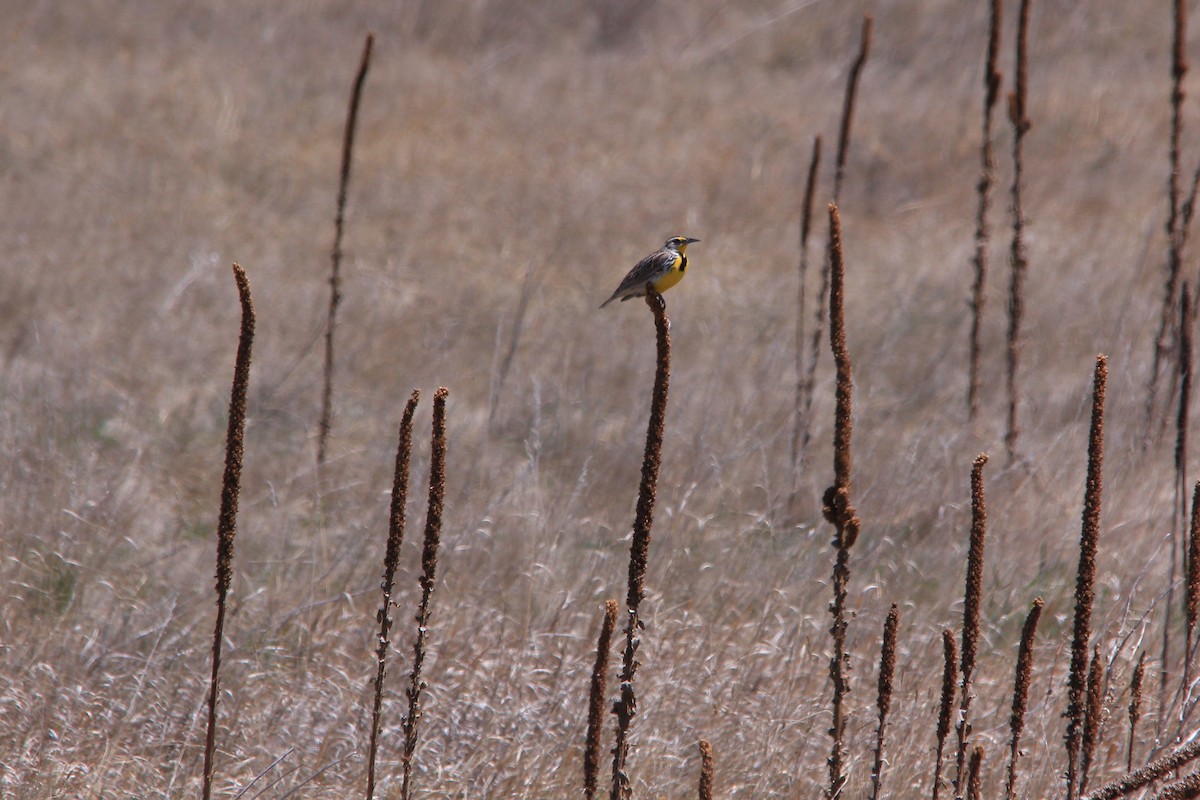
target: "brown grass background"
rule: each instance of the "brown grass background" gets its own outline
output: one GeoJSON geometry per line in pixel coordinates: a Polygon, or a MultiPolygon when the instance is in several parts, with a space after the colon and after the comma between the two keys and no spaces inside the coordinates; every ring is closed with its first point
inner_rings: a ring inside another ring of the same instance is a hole
{"type": "MultiPolygon", "coordinates": [[[[589,670],[604,599],[621,596],[654,358],[651,320],[640,302],[595,310],[631,265],[674,233],[697,236],[687,280],[668,294],[674,369],[643,618],[647,623],[630,765],[637,797],[691,797],[699,772],[698,739],[713,743],[718,797],[812,797],[822,788],[828,744],[829,527],[820,518],[820,494],[831,481],[832,358],[822,353],[813,423],[815,445],[789,508],[798,213],[812,135],[832,141],[863,11],[876,14],[872,52],[863,74],[842,202],[849,346],[855,362],[855,503],[864,527],[852,557],[850,784],[856,796],[868,787],[878,632],[892,602],[902,611],[884,793],[923,797],[930,787],[943,626],[960,624],[972,457],[1002,449],[1009,125],[996,124],[998,164],[979,423],[966,425],[967,336],[987,4],[939,0],[889,2],[661,0],[626,25],[601,26],[619,0],[255,4],[150,0],[2,3],[0,143],[0,795],[19,797],[191,797],[199,787],[221,447],[239,312],[228,263],[247,267],[258,313],[237,556],[226,642],[216,787],[227,797],[262,775],[245,796],[346,797],[363,785],[374,630],[397,420],[412,387],[450,386],[448,492],[415,791],[428,797],[555,797],[579,793],[589,670]],[[330,463],[319,487],[313,469],[327,272],[344,111],[365,32],[376,33],[350,184],[330,463]],[[532,288],[514,359],[489,431],[489,402],[528,270],[532,288]]],[[[1085,463],[1091,367],[1097,351],[1110,355],[1105,494],[1094,627],[1118,709],[1140,641],[1156,657],[1173,487],[1169,436],[1142,451],[1140,414],[1164,276],[1170,3],[1039,1],[1033,9],[1025,201],[1029,222],[1020,464],[988,466],[989,536],[973,724],[985,755],[984,795],[1000,791],[1014,658],[1029,601],[1044,595],[1019,793],[1061,791],[1063,687],[1085,463]]],[[[408,538],[398,588],[396,647],[380,752],[380,797],[395,790],[419,543],[408,538]]],[[[1124,767],[1120,710],[1104,730],[1094,787],[1124,767]]],[[[1185,107],[1184,174],[1195,168],[1200,120],[1185,107]]],[[[419,413],[413,475],[428,473],[428,408],[419,413]]],[[[1002,48],[1006,85],[1012,71],[1013,3],[1002,48]]],[[[827,160],[817,200],[831,190],[827,160]]]]}

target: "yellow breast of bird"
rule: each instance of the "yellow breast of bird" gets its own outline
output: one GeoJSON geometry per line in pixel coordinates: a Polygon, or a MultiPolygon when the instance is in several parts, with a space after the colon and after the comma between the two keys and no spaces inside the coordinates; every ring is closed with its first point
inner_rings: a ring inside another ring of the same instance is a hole
{"type": "Polygon", "coordinates": [[[684,272],[679,268],[683,262],[683,256],[677,254],[670,268],[654,283],[654,287],[657,292],[661,293],[674,286],[682,279],[684,272]]]}

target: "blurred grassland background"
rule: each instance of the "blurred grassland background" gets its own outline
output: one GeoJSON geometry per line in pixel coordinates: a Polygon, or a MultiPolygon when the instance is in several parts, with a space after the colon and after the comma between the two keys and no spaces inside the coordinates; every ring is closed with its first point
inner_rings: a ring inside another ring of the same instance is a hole
{"type": "MultiPolygon", "coordinates": [[[[0,58],[0,526],[0,793],[14,797],[184,797],[199,785],[212,607],[213,540],[238,311],[229,262],[246,266],[259,313],[216,774],[226,795],[265,772],[263,797],[343,797],[359,792],[396,424],[411,387],[424,389],[382,750],[380,797],[395,788],[428,449],[428,407],[437,384],[450,387],[447,511],[415,787],[425,797],[552,797],[579,793],[586,685],[604,599],[621,598],[654,357],[651,317],[640,302],[596,310],[632,264],[674,233],[698,237],[687,279],[668,295],[674,365],[650,566],[631,768],[638,797],[692,795],[701,736],[716,749],[718,792],[731,798],[814,796],[824,784],[828,737],[829,526],[820,519],[820,494],[831,481],[832,359],[823,343],[808,461],[795,477],[791,466],[800,194],[814,134],[826,141],[818,210],[829,197],[841,99],[864,11],[875,14],[875,39],[861,82],[842,202],[849,344],[855,367],[855,499],[864,527],[851,564],[851,782],[867,785],[879,628],[892,601],[902,605],[894,721],[885,785],[904,797],[928,792],[943,626],[960,624],[972,457],[988,450],[989,536],[975,733],[993,754],[984,786],[999,792],[1016,639],[1032,598],[1045,595],[1021,788],[1030,797],[1061,788],[1062,707],[1094,354],[1110,355],[1105,501],[1094,634],[1111,666],[1114,707],[1099,770],[1110,778],[1124,768],[1120,703],[1139,644],[1156,656],[1172,499],[1171,435],[1142,448],[1144,391],[1164,281],[1170,4],[1036,0],[1032,24],[1025,206],[1030,217],[1019,464],[1003,464],[1003,381],[1011,127],[997,114],[997,182],[984,335],[982,418],[966,424],[967,336],[987,4],[948,0],[691,2],[602,0],[367,3],[3,1],[0,58]],[[341,127],[365,32],[377,36],[360,115],[349,197],[330,462],[320,486],[313,465],[341,127]]],[[[1185,108],[1184,171],[1196,166],[1200,126],[1191,100],[1185,108]]],[[[1012,72],[1014,1],[1001,51],[1006,92],[1012,72]]],[[[824,213],[817,214],[811,262],[823,258],[824,213]]]]}

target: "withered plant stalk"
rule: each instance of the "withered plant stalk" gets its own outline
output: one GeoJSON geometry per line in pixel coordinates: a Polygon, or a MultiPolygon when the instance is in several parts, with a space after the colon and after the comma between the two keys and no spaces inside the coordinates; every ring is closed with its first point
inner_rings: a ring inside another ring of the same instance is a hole
{"type": "Polygon", "coordinates": [[[1171,78],[1172,87],[1170,96],[1171,118],[1169,135],[1168,214],[1165,226],[1167,237],[1167,274],[1159,327],[1155,342],[1147,394],[1146,419],[1148,433],[1152,428],[1159,376],[1169,352],[1173,326],[1179,322],[1174,313],[1182,273],[1182,245],[1186,227],[1182,225],[1180,204],[1181,146],[1183,119],[1182,109],[1185,96],[1183,81],[1188,69],[1186,54],[1187,20],[1185,0],[1173,0],[1173,32],[1171,78]]]}
{"type": "Polygon", "coordinates": [[[1180,747],[1168,754],[1141,768],[1105,785],[1085,796],[1082,800],[1112,800],[1135,792],[1200,756],[1200,739],[1180,747]]]}
{"type": "Polygon", "coordinates": [[[366,38],[348,109],[344,130],[340,176],[335,218],[335,235],[331,255],[330,294],[325,335],[325,352],[321,416],[319,420],[317,461],[319,466],[326,462],[328,440],[332,421],[332,387],[334,363],[334,341],[337,311],[342,298],[340,286],[340,270],[345,211],[352,158],[353,145],[359,105],[373,46],[373,34],[369,33],[366,38]]]}
{"type": "Polygon", "coordinates": [[[1195,631],[1200,603],[1200,536],[1200,480],[1194,487],[1192,501],[1191,516],[1189,525],[1185,612],[1186,616],[1186,637],[1184,671],[1184,687],[1191,687],[1191,667],[1195,637],[1195,631]]]}
{"type": "Polygon", "coordinates": [[[701,756],[701,771],[698,789],[698,800],[712,800],[713,796],[714,764],[713,750],[709,742],[702,739],[698,742],[701,756]]]}
{"type": "Polygon", "coordinates": [[[969,762],[967,780],[967,791],[965,796],[969,800],[981,800],[982,765],[982,761],[984,750],[982,746],[976,746],[972,752],[969,762]]]}
{"type": "Polygon", "coordinates": [[[958,744],[954,785],[957,797],[962,794],[966,755],[971,728],[970,713],[973,696],[972,683],[978,647],[986,533],[986,502],[983,480],[983,468],[989,459],[986,453],[981,453],[974,459],[970,478],[972,517],[964,595],[964,612],[961,659],[961,692],[958,718],[955,726],[958,744]]]}
{"type": "Polygon", "coordinates": [[[982,116],[981,171],[977,186],[978,198],[975,239],[974,272],[971,306],[972,316],[969,345],[969,366],[968,407],[969,419],[973,421],[978,416],[980,379],[979,372],[981,323],[985,297],[984,293],[988,263],[989,227],[988,217],[991,205],[991,192],[995,177],[995,161],[993,151],[992,123],[1002,78],[997,66],[1002,18],[1002,0],[991,0],[987,58],[984,77],[984,99],[982,116]]]}
{"type": "Polygon", "coordinates": [[[1067,800],[1078,797],[1081,741],[1084,725],[1087,659],[1090,635],[1090,623],[1094,599],[1094,589],[1102,494],[1103,422],[1107,369],[1107,358],[1100,354],[1096,359],[1088,453],[1087,477],[1083,513],[1076,587],[1074,622],[1068,690],[1067,727],[1065,738],[1067,749],[1067,800]]]}
{"type": "Polygon", "coordinates": [[[376,648],[377,668],[374,684],[372,718],[368,758],[366,799],[372,800],[376,783],[376,766],[387,656],[390,648],[391,612],[396,571],[404,536],[408,483],[409,483],[413,419],[420,395],[419,390],[414,390],[404,410],[399,430],[389,517],[389,525],[381,587],[382,601],[377,618],[380,625],[376,648]]]}
{"type": "Polygon", "coordinates": [[[596,655],[590,686],[588,720],[584,761],[584,800],[592,800],[596,793],[601,755],[601,731],[604,718],[609,656],[612,638],[618,615],[618,604],[616,600],[608,599],[605,604],[605,613],[598,639],[596,655]]]}
{"type": "Polygon", "coordinates": [[[1084,722],[1080,776],[1080,794],[1086,792],[1089,774],[1094,758],[1099,739],[1103,708],[1103,672],[1098,650],[1098,646],[1094,646],[1092,658],[1088,673],[1085,718],[1084,722]]]}
{"type": "MultiPolygon", "coordinates": [[[[856,99],[860,76],[869,54],[872,33],[873,17],[865,14],[861,30],[859,51],[850,68],[843,105],[835,164],[833,199],[835,205],[839,202],[846,166],[856,99]]],[[[815,374],[820,354],[825,322],[824,298],[829,294],[831,264],[827,256],[823,264],[821,274],[819,298],[815,322],[810,343],[810,351],[805,382],[806,387],[815,387],[815,374]]],[[[812,395],[811,388],[805,399],[804,423],[806,427],[800,451],[800,460],[802,461],[811,437],[811,417],[812,395]]]]}
{"type": "Polygon", "coordinates": [[[1177,549],[1183,549],[1183,571],[1189,587],[1185,596],[1185,618],[1189,621],[1186,634],[1183,671],[1185,688],[1189,682],[1193,626],[1190,609],[1191,597],[1190,536],[1185,540],[1181,534],[1183,522],[1187,518],[1187,446],[1190,411],[1192,344],[1191,328],[1192,324],[1191,301],[1189,284],[1185,281],[1182,286],[1180,305],[1180,320],[1178,332],[1178,386],[1179,390],[1176,421],[1175,468],[1175,494],[1174,511],[1170,533],[1170,555],[1162,659],[1163,666],[1162,675],[1164,700],[1169,650],[1169,629],[1171,625],[1177,566],[1177,549]]]}
{"type": "Polygon", "coordinates": [[[431,611],[431,601],[436,582],[437,563],[445,493],[445,467],[447,446],[446,433],[446,402],[449,390],[441,386],[435,393],[434,398],[428,502],[422,557],[422,574],[419,580],[422,593],[416,618],[417,628],[409,687],[406,692],[410,704],[402,725],[405,735],[404,749],[402,757],[402,777],[401,799],[408,800],[410,794],[412,761],[415,752],[421,716],[421,695],[426,685],[422,679],[422,666],[425,658],[431,611]]]}
{"type": "Polygon", "coordinates": [[[1200,772],[1193,772],[1185,777],[1167,784],[1154,796],[1156,800],[1191,800],[1200,796],[1200,772]]]}
{"type": "Polygon", "coordinates": [[[896,650],[896,640],[899,617],[898,606],[893,604],[885,621],[881,649],[877,698],[878,721],[875,752],[871,776],[872,783],[871,800],[879,800],[882,796],[880,791],[887,720],[892,700],[896,650]]]}
{"type": "Polygon", "coordinates": [[[1133,772],[1134,748],[1136,740],[1136,728],[1141,715],[1142,690],[1145,671],[1145,652],[1142,651],[1132,675],[1130,689],[1130,701],[1128,713],[1130,723],[1127,756],[1127,771],[1133,772]]]}
{"type": "MultiPolygon", "coordinates": [[[[811,412],[813,387],[810,380],[812,376],[804,370],[806,290],[808,263],[808,245],[811,229],[812,212],[821,154],[822,137],[818,134],[814,139],[804,192],[801,219],[799,250],[797,319],[796,334],[796,376],[795,415],[791,448],[793,475],[793,490],[803,453],[810,434],[809,416],[811,412]]],[[[823,295],[819,300],[823,302],[823,295]]]]}
{"type": "Polygon", "coordinates": [[[216,747],[215,741],[221,655],[227,598],[231,582],[241,475],[244,452],[244,435],[250,363],[255,324],[255,314],[247,277],[242,267],[235,263],[232,267],[241,305],[241,324],[235,363],[228,417],[225,458],[217,532],[217,563],[216,578],[217,612],[212,644],[212,658],[202,788],[202,797],[207,800],[211,797],[216,747]]]}
{"type": "Polygon", "coordinates": [[[950,730],[957,678],[957,668],[958,660],[953,632],[949,629],[943,629],[942,636],[944,663],[942,686],[939,705],[939,713],[936,734],[937,741],[935,767],[931,796],[933,800],[937,800],[941,786],[941,774],[945,743],[950,730]]]}
{"type": "Polygon", "coordinates": [[[1032,669],[1033,645],[1037,627],[1044,604],[1043,598],[1035,598],[1023,626],[1015,672],[1014,687],[1010,725],[1009,760],[1005,793],[1007,800],[1015,798],[1016,769],[1020,751],[1020,738],[1024,727],[1032,669]]]}
{"type": "MultiPolygon", "coordinates": [[[[847,614],[846,601],[850,574],[849,553],[859,533],[860,521],[851,503],[852,365],[846,342],[844,314],[844,267],[839,214],[836,204],[829,205],[830,320],[830,338],[836,369],[836,401],[834,439],[834,484],[825,491],[823,501],[823,515],[835,528],[836,559],[833,574],[833,600],[830,606],[833,622],[830,629],[834,647],[830,663],[830,674],[833,687],[831,736],[832,746],[828,761],[830,780],[827,792],[830,800],[839,797],[845,783],[845,704],[849,689],[849,654],[846,649],[847,614]]],[[[865,29],[869,36],[869,24],[865,29]]]]}
{"type": "Polygon", "coordinates": [[[656,327],[657,363],[636,514],[632,534],[626,603],[628,616],[626,627],[619,699],[614,703],[613,712],[617,719],[616,738],[613,754],[611,800],[623,800],[631,797],[631,783],[626,768],[629,748],[628,737],[630,722],[636,713],[635,674],[639,663],[636,656],[640,643],[640,632],[644,627],[638,611],[644,594],[643,586],[652,526],[669,388],[670,356],[669,325],[662,296],[647,283],[646,302],[654,317],[656,327]]]}
{"type": "Polygon", "coordinates": [[[1015,461],[1018,435],[1018,392],[1017,377],[1021,348],[1020,331],[1023,314],[1023,285],[1027,264],[1024,236],[1025,217],[1022,204],[1023,144],[1031,125],[1026,109],[1027,77],[1027,47],[1030,0],[1021,0],[1016,53],[1016,89],[1008,95],[1009,118],[1014,130],[1012,150],[1013,156],[1013,176],[1011,188],[1012,239],[1010,255],[1011,274],[1008,300],[1009,322],[1007,341],[1007,369],[1008,415],[1005,441],[1009,465],[1015,461]]]}

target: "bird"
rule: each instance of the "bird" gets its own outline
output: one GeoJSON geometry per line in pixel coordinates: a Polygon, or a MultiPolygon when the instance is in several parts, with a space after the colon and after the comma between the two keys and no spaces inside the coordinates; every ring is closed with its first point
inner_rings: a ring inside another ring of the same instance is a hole
{"type": "Polygon", "coordinates": [[[666,241],[661,249],[639,261],[628,273],[614,292],[600,307],[601,309],[617,299],[624,301],[646,295],[646,284],[650,282],[656,292],[661,293],[678,283],[683,277],[688,265],[688,259],[685,252],[688,245],[699,242],[699,239],[683,236],[674,236],[666,241]]]}

